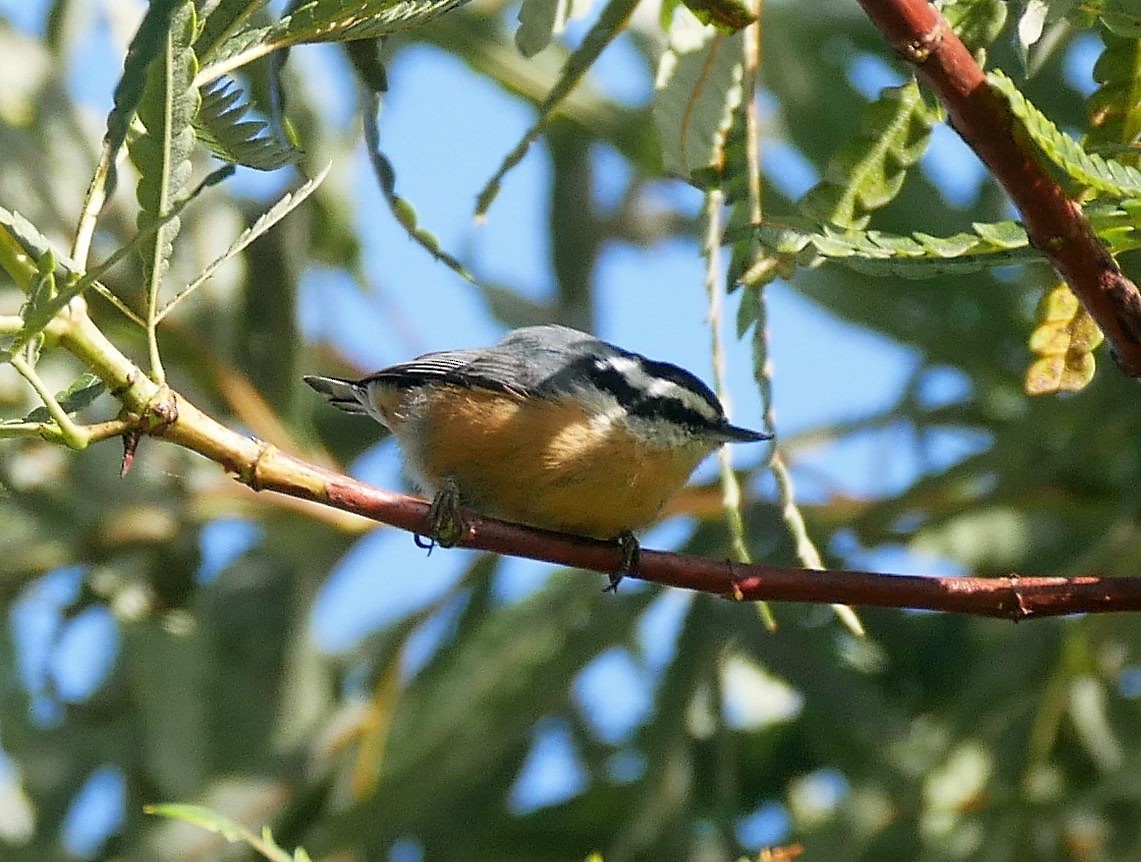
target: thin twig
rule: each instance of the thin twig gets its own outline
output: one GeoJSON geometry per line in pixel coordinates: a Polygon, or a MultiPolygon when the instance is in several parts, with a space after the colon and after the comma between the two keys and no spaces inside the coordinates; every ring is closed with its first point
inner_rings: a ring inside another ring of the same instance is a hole
{"type": "MultiPolygon", "coordinates": [[[[731,404],[726,384],[727,364],[722,338],[723,302],[721,242],[724,195],[720,188],[707,191],[704,211],[706,226],[703,247],[706,263],[705,287],[707,295],[707,316],[710,330],[714,388],[725,410],[731,415],[731,404]]],[[[730,546],[733,557],[737,562],[752,563],[752,557],[746,541],[744,524],[741,512],[742,496],[740,484],[732,468],[730,452],[727,446],[722,446],[717,452],[722,498],[722,506],[730,537],[730,546]]],[[[773,633],[777,628],[777,621],[770,606],[765,602],[758,602],[758,612],[766,629],[773,633]]]]}

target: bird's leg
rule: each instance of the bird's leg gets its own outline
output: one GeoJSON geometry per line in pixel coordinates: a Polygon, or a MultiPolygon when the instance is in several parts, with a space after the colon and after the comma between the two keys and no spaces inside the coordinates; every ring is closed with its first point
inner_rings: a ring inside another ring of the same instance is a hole
{"type": "Polygon", "coordinates": [[[616,593],[619,584],[626,575],[636,575],[640,553],[640,546],[636,537],[631,531],[625,531],[617,537],[617,541],[623,553],[622,559],[618,571],[609,575],[609,584],[603,591],[616,593]]]}
{"type": "Polygon", "coordinates": [[[433,498],[427,517],[427,530],[425,534],[416,533],[413,538],[417,545],[430,551],[436,545],[447,548],[453,547],[459,543],[467,529],[460,509],[461,497],[459,486],[452,477],[445,477],[439,490],[433,498]]]}

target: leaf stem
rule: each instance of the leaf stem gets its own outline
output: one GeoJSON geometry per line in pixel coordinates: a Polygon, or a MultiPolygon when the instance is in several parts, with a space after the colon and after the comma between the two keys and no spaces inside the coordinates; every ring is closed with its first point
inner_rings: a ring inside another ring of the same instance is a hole
{"type": "MultiPolygon", "coordinates": [[[[706,273],[704,281],[708,301],[707,316],[710,329],[714,387],[719,399],[728,413],[732,410],[726,383],[727,364],[721,332],[723,313],[721,242],[724,193],[715,187],[707,192],[704,211],[706,226],[703,251],[706,258],[706,273]]],[[[724,446],[717,451],[722,499],[722,506],[730,536],[732,555],[737,562],[752,563],[752,557],[747,545],[741,509],[742,495],[739,481],[733,471],[728,447],[724,446]]],[[[772,633],[778,628],[771,606],[765,601],[756,602],[757,609],[765,628],[772,633]]]]}
{"type": "MultiPolygon", "coordinates": [[[[19,353],[14,353],[8,358],[9,362],[36,392],[56,424],[60,441],[73,449],[82,450],[92,441],[88,430],[71,419],[25,357],[19,353]]],[[[43,431],[52,436],[50,426],[45,425],[43,431]]]]}

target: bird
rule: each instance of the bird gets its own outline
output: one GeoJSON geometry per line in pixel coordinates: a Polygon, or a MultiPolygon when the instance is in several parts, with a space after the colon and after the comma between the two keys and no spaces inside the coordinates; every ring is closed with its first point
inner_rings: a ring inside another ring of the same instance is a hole
{"type": "Polygon", "coordinates": [[[345,413],[369,415],[392,433],[401,447],[409,476],[433,499],[427,535],[444,547],[459,542],[464,529],[460,509],[530,526],[620,543],[624,550],[622,569],[611,577],[611,587],[636,567],[638,548],[635,532],[650,525],[703,459],[726,443],[766,441],[773,435],[731,424],[716,394],[694,374],[674,364],[653,360],[567,326],[548,324],[515,329],[491,347],[428,353],[357,379],[310,375],[302,379],[345,413]]]}

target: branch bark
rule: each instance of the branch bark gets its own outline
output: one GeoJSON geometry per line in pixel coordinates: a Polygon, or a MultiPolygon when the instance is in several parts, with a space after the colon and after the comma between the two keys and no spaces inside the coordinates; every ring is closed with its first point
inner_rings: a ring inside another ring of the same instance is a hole
{"type": "Polygon", "coordinates": [[[1141,379],[1141,294],[1103,246],[1078,205],[1068,197],[1041,162],[1003,98],[988,86],[984,73],[940,12],[926,0],[859,0],[870,19],[881,31],[895,51],[915,68],[920,78],[931,88],[948,111],[953,128],[976,153],[1007,192],[1020,213],[1030,240],[1074,291],[1109,340],[1116,361],[1126,374],[1141,379]]]}
{"type": "MultiPolygon", "coordinates": [[[[842,570],[813,570],[791,567],[734,563],[675,553],[642,550],[635,579],[694,590],[744,601],[772,600],[931,610],[1019,620],[1038,617],[1141,609],[1141,578],[1055,577],[1024,578],[1013,574],[1003,578],[901,576],[842,570]]],[[[163,437],[218,460],[219,446],[227,448],[224,459],[234,477],[256,490],[270,490],[319,502],[412,532],[423,531],[428,521],[428,502],[381,489],[290,456],[275,447],[228,430],[175,395],[177,419],[161,431],[163,437]],[[230,443],[237,443],[242,455],[238,459],[230,443]]],[[[619,569],[623,551],[615,544],[516,525],[468,512],[461,547],[512,555],[609,574],[619,569]]]]}
{"type": "MultiPolygon", "coordinates": [[[[906,576],[842,570],[818,570],[713,560],[689,555],[643,550],[635,578],[649,582],[694,590],[742,601],[791,601],[873,607],[912,608],[1018,620],[1070,614],[1141,610],[1141,577],[1103,579],[1094,576],[1073,578],[1008,576],[1000,578],[906,576]]],[[[221,465],[233,478],[258,492],[267,490],[326,505],[415,533],[427,529],[429,506],[428,502],[374,487],[290,455],[271,444],[228,428],[167,387],[155,383],[113,345],[88,317],[81,298],[70,303],[59,325],[60,344],[89,364],[123,403],[134,430],[190,449],[221,465]]],[[[610,574],[619,570],[623,554],[617,544],[550,532],[499,521],[468,512],[461,546],[610,574]]]]}

